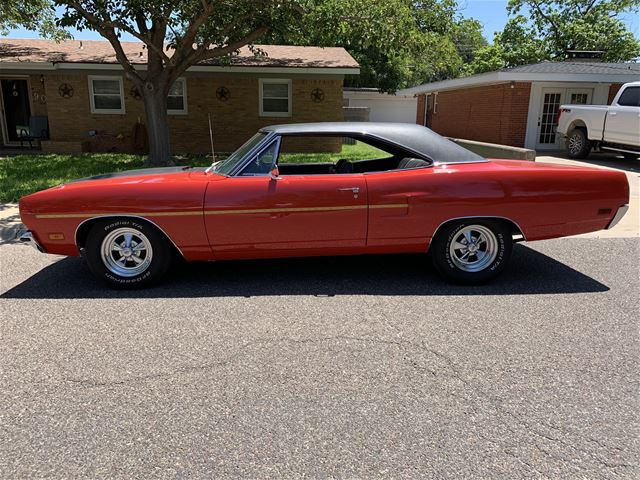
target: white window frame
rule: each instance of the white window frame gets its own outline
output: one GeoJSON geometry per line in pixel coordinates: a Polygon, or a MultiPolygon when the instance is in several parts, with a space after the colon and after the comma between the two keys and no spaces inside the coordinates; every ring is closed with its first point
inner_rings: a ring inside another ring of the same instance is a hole
{"type": "Polygon", "coordinates": [[[125,105],[125,101],[123,85],[123,81],[122,77],[118,76],[102,76],[88,75],[89,91],[89,95],[91,111],[92,114],[126,114],[125,105]],[[116,80],[119,82],[121,105],[121,109],[97,109],[95,106],[95,99],[93,87],[93,80],[116,80]]]}
{"type": "Polygon", "coordinates": [[[176,83],[181,82],[183,86],[183,109],[179,110],[173,109],[167,109],[167,113],[170,115],[184,115],[188,114],[187,88],[186,78],[180,77],[174,82],[176,83]]]}
{"type": "Polygon", "coordinates": [[[259,81],[259,115],[262,117],[292,117],[292,79],[283,79],[269,78],[265,79],[261,78],[259,81]],[[265,112],[263,108],[263,99],[264,101],[263,92],[263,84],[284,84],[286,83],[288,87],[288,108],[287,112],[265,112]]]}

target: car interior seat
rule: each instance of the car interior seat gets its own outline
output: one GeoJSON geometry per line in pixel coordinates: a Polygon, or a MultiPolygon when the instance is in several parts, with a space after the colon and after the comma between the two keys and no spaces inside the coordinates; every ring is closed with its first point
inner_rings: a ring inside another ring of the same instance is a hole
{"type": "Polygon", "coordinates": [[[354,169],[354,168],[353,164],[349,161],[345,159],[341,159],[336,163],[335,168],[336,173],[340,174],[349,173],[353,173],[354,169]]]}
{"type": "Polygon", "coordinates": [[[396,168],[399,169],[406,169],[419,168],[429,166],[429,162],[421,159],[416,158],[406,157],[401,160],[396,168]]]}

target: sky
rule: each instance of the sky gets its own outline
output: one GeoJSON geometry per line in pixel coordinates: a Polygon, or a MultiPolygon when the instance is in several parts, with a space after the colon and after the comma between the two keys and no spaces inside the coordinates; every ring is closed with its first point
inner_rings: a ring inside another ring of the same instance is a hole
{"type": "MultiPolygon", "coordinates": [[[[459,13],[464,17],[477,19],[481,21],[484,27],[484,35],[491,43],[495,32],[502,30],[507,20],[507,14],[506,9],[508,0],[459,0],[459,13]]],[[[637,38],[640,38],[640,16],[628,14],[623,17],[623,19],[637,38]]],[[[22,29],[16,29],[10,31],[7,36],[15,38],[38,38],[37,32],[32,32],[22,29]]],[[[75,31],[71,32],[74,38],[81,40],[102,39],[96,32],[86,30],[81,32],[75,31]]],[[[125,36],[123,40],[135,40],[134,38],[125,36]]]]}

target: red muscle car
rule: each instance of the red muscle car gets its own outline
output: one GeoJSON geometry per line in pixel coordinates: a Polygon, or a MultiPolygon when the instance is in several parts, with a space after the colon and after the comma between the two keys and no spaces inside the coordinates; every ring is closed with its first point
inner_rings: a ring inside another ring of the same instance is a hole
{"type": "Polygon", "coordinates": [[[71,256],[82,255],[95,275],[115,287],[140,287],[156,282],[166,274],[175,254],[189,261],[416,252],[429,253],[437,271],[454,282],[473,283],[488,281],[503,270],[511,254],[513,242],[540,240],[612,228],[628,209],[629,186],[624,173],[584,167],[570,167],[523,161],[485,159],[418,125],[350,122],[282,125],[264,128],[226,159],[207,168],[177,167],[139,170],[101,175],[64,184],[20,199],[20,217],[29,230],[20,237],[43,252],[71,256]],[[380,158],[330,163],[282,163],[284,141],[293,138],[299,147],[312,138],[347,137],[384,151],[380,158]]]}

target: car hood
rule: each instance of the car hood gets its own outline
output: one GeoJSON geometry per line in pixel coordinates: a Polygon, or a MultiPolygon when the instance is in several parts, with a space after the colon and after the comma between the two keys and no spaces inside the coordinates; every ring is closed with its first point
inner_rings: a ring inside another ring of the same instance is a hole
{"type": "Polygon", "coordinates": [[[166,167],[150,168],[130,170],[125,171],[108,173],[77,179],[67,182],[68,184],[88,181],[103,180],[128,177],[136,177],[154,175],[163,175],[175,173],[180,173],[189,170],[189,171],[200,170],[204,171],[207,168],[203,167],[177,166],[170,167],[166,167]]]}

